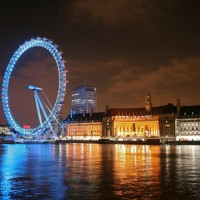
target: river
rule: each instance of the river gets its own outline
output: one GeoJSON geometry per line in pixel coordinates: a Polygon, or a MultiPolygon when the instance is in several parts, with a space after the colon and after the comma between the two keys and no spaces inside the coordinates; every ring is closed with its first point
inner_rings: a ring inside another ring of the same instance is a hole
{"type": "Polygon", "coordinates": [[[62,200],[66,199],[73,200],[91,200],[146,199],[144,200],[153,199],[171,200],[186,199],[200,199],[200,145],[133,145],[111,144],[78,144],[4,144],[0,145],[0,200],[9,199],[13,200],[17,199],[62,200]]]}

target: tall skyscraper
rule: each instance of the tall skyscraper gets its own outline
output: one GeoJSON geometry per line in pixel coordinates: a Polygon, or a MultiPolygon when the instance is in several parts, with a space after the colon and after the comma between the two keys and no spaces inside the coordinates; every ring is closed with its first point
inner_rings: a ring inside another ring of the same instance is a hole
{"type": "Polygon", "coordinates": [[[80,86],[73,89],[72,96],[72,109],[71,107],[72,114],[82,113],[86,113],[95,112],[97,111],[97,97],[96,88],[91,86],[87,86],[83,85],[85,86],[80,86]]]}

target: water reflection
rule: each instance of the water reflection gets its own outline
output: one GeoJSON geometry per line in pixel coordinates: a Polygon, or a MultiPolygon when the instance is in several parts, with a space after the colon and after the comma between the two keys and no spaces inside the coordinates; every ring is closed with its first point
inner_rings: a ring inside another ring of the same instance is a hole
{"type": "Polygon", "coordinates": [[[162,196],[169,199],[173,196],[173,199],[199,199],[200,175],[200,156],[199,154],[200,146],[190,145],[192,146],[171,146],[169,145],[163,148],[161,153],[162,161],[161,166],[162,170],[161,177],[161,182],[163,193],[162,191],[162,196]]]}
{"type": "Polygon", "coordinates": [[[160,146],[151,146],[143,145],[135,146],[137,145],[132,146],[132,145],[127,146],[125,145],[120,146],[116,146],[116,155],[114,168],[115,176],[114,178],[115,182],[115,194],[120,198],[126,197],[131,199],[138,198],[142,197],[148,199],[153,197],[155,200],[160,194],[160,190],[159,186],[160,178],[160,157],[158,156],[160,153],[160,146]]]}
{"type": "Polygon", "coordinates": [[[17,144],[13,145],[0,145],[0,199],[97,199],[192,199],[198,199],[200,184],[200,156],[199,154],[200,146],[173,146],[167,145],[163,146],[155,145],[130,145],[72,144],[62,144],[58,145],[44,144],[17,144]]]}

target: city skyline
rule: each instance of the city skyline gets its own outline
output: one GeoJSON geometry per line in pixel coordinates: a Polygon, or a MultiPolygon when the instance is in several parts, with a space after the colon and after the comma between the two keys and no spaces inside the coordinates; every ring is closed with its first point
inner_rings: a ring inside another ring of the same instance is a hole
{"type": "MultiPolygon", "coordinates": [[[[67,78],[70,82],[67,86],[67,94],[65,100],[65,104],[62,108],[62,112],[64,116],[69,115],[71,104],[71,95],[73,88],[82,85],[90,85],[97,88],[97,98],[98,100],[97,111],[105,111],[105,106],[116,107],[144,107],[146,91],[151,91],[153,106],[164,105],[168,103],[176,104],[176,100],[178,97],[183,105],[199,105],[200,99],[199,89],[200,63],[200,45],[198,20],[200,16],[198,9],[200,3],[197,1],[190,2],[183,0],[161,2],[157,0],[125,0],[119,1],[109,0],[105,2],[85,0],[84,3],[79,0],[73,0],[68,2],[62,1],[28,1],[21,0],[17,2],[7,2],[1,5],[0,20],[1,29],[0,50],[0,73],[1,83],[7,65],[10,59],[19,46],[23,44],[26,40],[39,36],[51,39],[58,44],[59,48],[63,53],[63,58],[67,61],[66,66],[69,72],[67,78]]],[[[44,81],[42,77],[50,77],[45,80],[46,89],[49,96],[55,95],[56,88],[53,83],[54,83],[55,64],[47,57],[38,64],[31,56],[23,57],[21,66],[17,71],[13,80],[16,81],[13,87],[14,94],[13,107],[21,107],[15,103],[27,104],[26,99],[19,99],[26,93],[25,89],[21,90],[19,89],[31,79],[37,83],[44,81]]],[[[1,123],[6,122],[2,117],[3,113],[1,112],[1,123]]],[[[20,109],[14,112],[21,114],[20,109]]],[[[29,104],[30,111],[34,112],[30,105],[29,104]]],[[[22,115],[29,115],[28,111],[22,115]]]]}

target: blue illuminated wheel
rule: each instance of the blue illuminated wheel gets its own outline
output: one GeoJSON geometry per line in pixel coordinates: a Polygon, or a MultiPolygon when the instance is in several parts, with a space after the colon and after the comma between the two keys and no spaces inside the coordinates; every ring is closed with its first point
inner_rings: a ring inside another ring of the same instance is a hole
{"type": "Polygon", "coordinates": [[[38,37],[29,41],[26,41],[24,44],[19,47],[10,60],[10,61],[7,67],[3,78],[2,89],[2,103],[4,114],[6,118],[9,125],[17,132],[21,134],[25,134],[29,135],[37,133],[38,131],[42,131],[46,130],[51,122],[55,121],[55,117],[59,112],[63,104],[65,95],[66,87],[66,73],[64,61],[62,58],[61,54],[58,50],[56,45],[54,45],[52,41],[45,38],[42,38],[38,37]],[[50,52],[50,53],[53,57],[56,63],[58,70],[59,83],[58,84],[58,91],[55,103],[50,113],[44,121],[34,128],[28,129],[26,129],[21,126],[16,122],[11,113],[9,102],[9,97],[8,93],[9,89],[9,83],[12,73],[12,72],[15,67],[17,61],[23,53],[29,49],[36,47],[40,47],[44,48],[50,52]]]}

